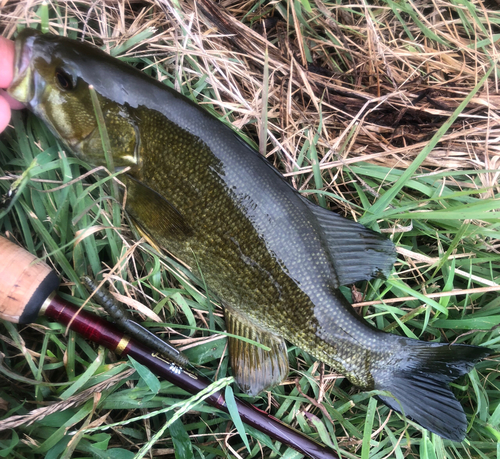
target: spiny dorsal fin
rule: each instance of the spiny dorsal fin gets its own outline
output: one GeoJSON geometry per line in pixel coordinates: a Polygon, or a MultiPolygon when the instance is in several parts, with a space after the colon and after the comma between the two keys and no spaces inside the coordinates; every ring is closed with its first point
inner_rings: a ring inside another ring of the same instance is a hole
{"type": "Polygon", "coordinates": [[[266,346],[272,350],[268,351],[239,339],[230,337],[228,339],[231,366],[237,382],[242,391],[250,395],[254,396],[265,390],[277,385],[288,375],[288,361],[286,345],[283,338],[257,327],[242,315],[226,307],[225,312],[226,327],[229,333],[250,339],[266,346]]]}
{"type": "Polygon", "coordinates": [[[368,280],[378,277],[387,277],[391,271],[396,258],[396,253],[393,243],[384,236],[371,230],[356,222],[347,219],[333,212],[320,207],[304,198],[309,208],[313,212],[325,238],[341,285],[347,285],[363,280],[368,280]]]}

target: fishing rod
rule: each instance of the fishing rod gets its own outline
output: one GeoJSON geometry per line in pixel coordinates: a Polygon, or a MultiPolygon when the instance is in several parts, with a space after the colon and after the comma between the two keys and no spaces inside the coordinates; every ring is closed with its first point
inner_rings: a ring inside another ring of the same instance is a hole
{"type": "MultiPolygon", "coordinates": [[[[68,327],[88,339],[111,350],[121,356],[130,356],[150,369],[153,373],[192,394],[197,394],[212,383],[208,380],[181,367],[172,359],[167,359],[156,350],[119,330],[114,324],[96,315],[82,310],[55,294],[59,284],[58,276],[48,265],[30,253],[1,236],[0,238],[0,318],[15,323],[29,323],[35,321],[39,315],[43,315],[68,327]]],[[[334,451],[245,401],[236,398],[237,409],[243,422],[252,427],[270,436],[273,440],[278,441],[313,459],[339,459],[334,451]]],[[[223,394],[219,391],[206,398],[206,402],[218,409],[228,413],[228,409],[223,394]]]]}

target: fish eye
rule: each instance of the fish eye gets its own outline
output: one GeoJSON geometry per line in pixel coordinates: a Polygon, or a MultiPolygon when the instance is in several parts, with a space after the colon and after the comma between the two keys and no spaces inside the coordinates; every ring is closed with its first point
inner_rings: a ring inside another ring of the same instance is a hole
{"type": "Polygon", "coordinates": [[[58,85],[62,90],[69,91],[75,88],[75,86],[72,78],[70,74],[69,74],[61,68],[57,68],[55,72],[55,78],[58,85]]]}

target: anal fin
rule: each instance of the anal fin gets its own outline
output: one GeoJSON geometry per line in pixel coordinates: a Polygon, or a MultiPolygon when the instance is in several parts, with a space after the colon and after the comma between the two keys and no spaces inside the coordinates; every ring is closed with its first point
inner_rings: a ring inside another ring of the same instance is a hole
{"type": "Polygon", "coordinates": [[[226,307],[225,314],[226,326],[229,333],[250,339],[271,349],[268,351],[237,338],[229,337],[228,341],[231,366],[236,380],[242,391],[252,396],[256,396],[263,391],[279,384],[288,374],[288,361],[286,345],[283,338],[256,326],[247,318],[231,309],[226,307]]]}

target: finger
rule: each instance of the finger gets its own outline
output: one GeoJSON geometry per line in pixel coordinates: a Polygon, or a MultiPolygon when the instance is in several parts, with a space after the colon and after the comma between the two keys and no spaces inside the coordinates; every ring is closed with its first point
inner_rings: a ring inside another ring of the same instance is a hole
{"type": "Polygon", "coordinates": [[[13,78],[14,70],[14,59],[15,51],[14,42],[3,37],[0,37],[0,88],[7,88],[10,84],[13,78]]]}
{"type": "Polygon", "coordinates": [[[13,98],[6,92],[5,91],[0,89],[0,97],[4,98],[8,103],[11,109],[21,109],[25,108],[25,105],[13,98]]]}
{"type": "Polygon", "coordinates": [[[0,97],[0,132],[2,132],[7,126],[10,120],[11,114],[11,110],[8,102],[1,96],[0,97]]]}

